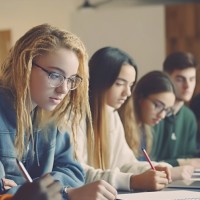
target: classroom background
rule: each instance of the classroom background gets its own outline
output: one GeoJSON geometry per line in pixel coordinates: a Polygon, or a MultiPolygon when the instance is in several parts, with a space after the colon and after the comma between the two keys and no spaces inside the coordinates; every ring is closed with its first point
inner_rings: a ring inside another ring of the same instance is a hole
{"type": "MultiPolygon", "coordinates": [[[[70,31],[78,35],[84,42],[90,56],[98,49],[105,46],[115,46],[125,50],[136,59],[139,69],[139,77],[148,72],[154,69],[161,69],[163,60],[167,54],[177,50],[188,51],[192,52],[200,61],[200,7],[199,0],[181,0],[170,1],[164,0],[102,0],[92,0],[88,1],[80,0],[33,0],[19,0],[15,1],[7,0],[0,0],[0,63],[3,59],[10,48],[21,35],[33,26],[43,23],[48,23],[70,31]],[[85,2],[91,3],[91,7],[85,6],[85,2]]],[[[195,93],[200,91],[199,81],[195,93]]],[[[200,80],[200,74],[198,71],[197,80],[200,80]]]]}

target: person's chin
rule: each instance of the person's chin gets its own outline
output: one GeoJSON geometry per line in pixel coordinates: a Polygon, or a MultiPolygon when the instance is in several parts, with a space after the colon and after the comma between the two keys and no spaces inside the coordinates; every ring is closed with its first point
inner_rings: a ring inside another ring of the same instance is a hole
{"type": "Polygon", "coordinates": [[[119,109],[123,104],[124,103],[119,103],[115,105],[115,109],[119,109]]]}
{"type": "Polygon", "coordinates": [[[190,95],[185,95],[183,96],[179,99],[185,102],[189,102],[191,100],[192,96],[190,95]]]}
{"type": "Polygon", "coordinates": [[[161,120],[152,120],[149,124],[150,126],[154,126],[158,124],[160,121],[161,120]]]}
{"type": "Polygon", "coordinates": [[[57,106],[58,105],[47,105],[41,108],[43,108],[43,109],[49,112],[53,111],[57,106]]]}

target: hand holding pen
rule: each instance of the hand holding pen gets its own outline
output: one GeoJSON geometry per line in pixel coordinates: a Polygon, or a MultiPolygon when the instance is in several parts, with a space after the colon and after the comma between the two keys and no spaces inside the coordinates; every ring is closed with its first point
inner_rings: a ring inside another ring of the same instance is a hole
{"type": "Polygon", "coordinates": [[[154,166],[153,165],[150,159],[150,158],[147,153],[145,149],[143,148],[142,147],[142,151],[146,159],[150,165],[151,167],[151,169],[159,171],[161,171],[165,172],[169,183],[170,181],[171,183],[171,172],[169,168],[165,166],[160,165],[154,166]]]}
{"type": "Polygon", "coordinates": [[[62,188],[58,181],[55,181],[51,175],[47,174],[41,177],[35,181],[34,182],[28,173],[22,162],[17,159],[16,160],[16,161],[24,177],[26,178],[27,182],[19,188],[19,189],[12,199],[13,200],[29,199],[30,200],[60,200],[62,199],[61,192],[62,188]]]}
{"type": "Polygon", "coordinates": [[[155,168],[152,163],[145,149],[143,148],[142,147],[142,151],[146,159],[149,163],[151,167],[151,169],[155,170],[155,168]]]}

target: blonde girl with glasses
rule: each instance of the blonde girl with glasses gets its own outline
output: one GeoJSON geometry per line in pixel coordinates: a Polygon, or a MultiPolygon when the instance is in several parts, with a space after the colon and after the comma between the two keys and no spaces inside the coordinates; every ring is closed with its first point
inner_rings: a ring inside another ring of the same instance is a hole
{"type": "MultiPolygon", "coordinates": [[[[29,173],[32,179],[36,179],[47,173],[51,174],[54,180],[59,182],[62,186],[62,194],[64,199],[76,200],[91,199],[115,199],[116,194],[116,190],[103,180],[90,185],[82,186],[85,182],[84,173],[80,165],[74,158],[76,155],[76,138],[75,131],[73,131],[73,141],[70,140],[69,136],[66,132],[66,126],[69,116],[65,115],[73,111],[72,130],[75,130],[84,112],[90,117],[88,101],[88,77],[87,54],[84,45],[78,37],[71,33],[57,28],[47,24],[42,24],[31,29],[20,38],[10,52],[6,60],[0,68],[0,176],[1,180],[0,185],[0,193],[14,193],[25,181],[17,165],[16,158],[20,159],[29,173]],[[75,145],[75,151],[72,149],[71,141],[75,145]]],[[[92,134],[88,134],[92,147],[92,134]]],[[[48,200],[54,197],[47,197],[48,200]]],[[[89,127],[91,127],[89,117],[89,127]]]]}
{"type": "MultiPolygon", "coordinates": [[[[167,74],[161,71],[151,71],[143,76],[138,82],[135,87],[131,98],[121,107],[120,114],[121,119],[124,125],[126,136],[126,140],[129,146],[132,150],[136,156],[138,160],[144,161],[146,159],[141,149],[144,148],[151,156],[151,151],[153,140],[152,130],[152,126],[156,125],[164,118],[173,114],[173,106],[175,102],[175,98],[176,94],[174,85],[173,83],[167,74]],[[134,112],[128,112],[128,110],[134,110],[134,112]]],[[[190,178],[194,169],[190,166],[181,167],[171,168],[172,180],[182,179],[186,179],[190,178]]]]}

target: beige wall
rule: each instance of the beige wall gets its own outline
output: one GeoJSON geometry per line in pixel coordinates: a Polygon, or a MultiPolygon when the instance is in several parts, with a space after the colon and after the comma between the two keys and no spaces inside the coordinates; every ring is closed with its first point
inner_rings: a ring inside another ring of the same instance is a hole
{"type": "Polygon", "coordinates": [[[0,0],[0,29],[12,29],[12,41],[13,43],[23,34],[29,29],[33,26],[43,23],[50,23],[57,26],[62,27],[60,28],[70,29],[70,18],[71,14],[75,9],[79,1],[75,0],[0,0]]]}
{"type": "Polygon", "coordinates": [[[119,47],[125,50],[134,57],[139,66],[140,75],[144,74],[147,71],[154,69],[161,69],[161,65],[163,60],[165,56],[165,36],[164,13],[164,6],[134,6],[136,7],[128,8],[104,9],[81,10],[83,11],[79,12],[74,12],[71,19],[72,21],[72,28],[74,32],[78,34],[87,45],[89,53],[91,54],[99,48],[105,46],[109,45],[119,47]]]}
{"type": "Polygon", "coordinates": [[[125,50],[134,57],[139,66],[140,75],[153,69],[160,69],[165,55],[165,36],[164,13],[164,6],[139,6],[129,7],[125,6],[121,8],[119,7],[113,8],[110,6],[106,8],[106,6],[93,10],[78,10],[76,6],[80,5],[81,0],[32,0],[0,0],[0,30],[11,29],[12,33],[12,44],[25,32],[31,27],[45,22],[50,23],[59,27],[64,28],[76,33],[84,41],[90,55],[100,47],[111,45],[121,48],[125,50]]]}

